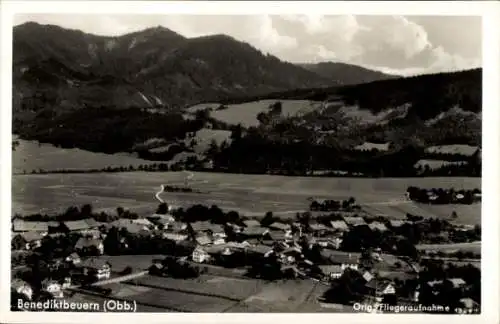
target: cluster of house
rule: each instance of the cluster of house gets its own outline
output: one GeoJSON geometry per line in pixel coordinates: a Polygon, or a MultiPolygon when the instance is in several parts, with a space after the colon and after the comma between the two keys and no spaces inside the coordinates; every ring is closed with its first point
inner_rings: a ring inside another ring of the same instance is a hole
{"type": "MultiPolygon", "coordinates": [[[[341,277],[346,269],[361,271],[360,258],[349,253],[338,251],[344,234],[354,227],[364,225],[373,230],[386,231],[404,225],[407,221],[395,220],[385,223],[375,221],[367,224],[363,218],[358,216],[348,216],[330,222],[329,226],[319,223],[310,223],[306,228],[300,223],[289,224],[280,222],[275,222],[265,227],[255,220],[246,220],[240,225],[229,223],[222,225],[204,221],[185,223],[176,220],[169,214],[155,214],[149,217],[136,219],[120,219],[110,223],[99,223],[92,219],[64,222],[31,222],[20,219],[13,220],[13,246],[16,242],[20,249],[31,250],[41,245],[41,239],[46,236],[55,236],[71,232],[81,234],[72,253],[61,262],[70,263],[80,270],[83,275],[91,275],[99,280],[109,278],[111,274],[111,265],[98,257],[80,258],[80,255],[89,255],[89,249],[93,250],[92,255],[100,255],[104,253],[103,240],[111,227],[124,228],[130,233],[138,236],[159,237],[181,244],[189,241],[193,247],[189,258],[196,263],[209,263],[219,257],[228,257],[240,251],[262,258],[272,255],[276,256],[282,271],[290,271],[297,277],[306,276],[304,269],[312,265],[312,262],[304,258],[300,238],[307,238],[308,244],[319,246],[324,264],[317,265],[323,275],[322,280],[331,280],[341,277]]],[[[385,295],[394,294],[394,285],[392,280],[379,277],[369,272],[364,272],[363,277],[366,281],[366,286],[379,300],[385,295]]],[[[65,288],[72,285],[69,277],[61,281],[46,279],[42,285],[44,290],[55,297],[61,297],[65,288]]],[[[13,289],[31,299],[33,293],[28,285],[16,279],[13,283],[13,289]]],[[[381,261],[380,253],[373,253],[372,257],[376,261],[381,261]]]]}

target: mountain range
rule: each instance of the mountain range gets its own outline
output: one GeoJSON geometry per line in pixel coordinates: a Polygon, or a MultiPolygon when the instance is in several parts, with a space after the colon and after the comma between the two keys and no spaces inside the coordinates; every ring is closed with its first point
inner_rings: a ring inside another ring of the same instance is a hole
{"type": "Polygon", "coordinates": [[[31,22],[13,27],[13,105],[15,113],[35,111],[41,106],[57,106],[61,111],[77,109],[87,106],[104,106],[120,108],[137,107],[158,107],[177,108],[196,103],[238,97],[263,95],[267,93],[308,88],[320,88],[361,83],[398,77],[342,63],[296,64],[282,61],[276,57],[262,52],[248,44],[225,35],[215,35],[192,38],[187,38],[164,27],[156,27],[116,37],[98,36],[53,25],[46,25],[31,22]]]}

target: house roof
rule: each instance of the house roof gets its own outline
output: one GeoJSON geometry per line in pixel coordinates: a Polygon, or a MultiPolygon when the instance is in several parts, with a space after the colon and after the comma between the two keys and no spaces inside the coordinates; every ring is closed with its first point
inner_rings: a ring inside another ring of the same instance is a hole
{"type": "Polygon", "coordinates": [[[31,242],[35,241],[40,240],[44,237],[43,236],[40,232],[36,232],[30,231],[32,232],[24,232],[17,235],[21,236],[26,242],[31,242]]]}
{"type": "Polygon", "coordinates": [[[316,231],[329,230],[330,228],[322,224],[318,223],[311,223],[313,224],[309,224],[309,228],[313,231],[316,231]]]}
{"type": "Polygon", "coordinates": [[[332,227],[333,228],[339,230],[348,230],[348,226],[346,222],[343,220],[339,220],[335,221],[331,221],[330,223],[332,227]]]}
{"type": "Polygon", "coordinates": [[[349,253],[341,252],[325,249],[324,249],[320,252],[322,257],[328,260],[333,264],[358,264],[359,262],[359,256],[355,255],[349,253]]]}
{"type": "Polygon", "coordinates": [[[186,228],[187,228],[187,224],[182,222],[174,221],[169,224],[169,226],[172,230],[173,231],[180,231],[186,228]]]}
{"type": "Polygon", "coordinates": [[[68,221],[64,222],[64,224],[70,231],[74,231],[81,230],[90,229],[91,226],[84,220],[78,220],[74,221],[68,221]]]}
{"type": "Polygon", "coordinates": [[[85,218],[85,221],[88,225],[90,228],[95,228],[100,226],[101,224],[94,219],[92,218],[87,218],[86,220],[85,218]]]}
{"type": "Polygon", "coordinates": [[[372,231],[373,230],[386,231],[387,229],[387,227],[383,223],[374,221],[376,222],[373,222],[368,225],[372,231]]]}
{"type": "Polygon", "coordinates": [[[220,244],[222,245],[215,245],[204,247],[204,249],[207,253],[212,254],[216,254],[221,253],[227,248],[229,247],[224,244],[220,244]]]}
{"type": "Polygon", "coordinates": [[[110,267],[112,266],[106,260],[99,258],[87,258],[89,259],[82,260],[81,265],[83,267],[95,269],[100,269],[106,266],[106,265],[110,267]]]}
{"type": "Polygon", "coordinates": [[[153,223],[147,219],[145,218],[140,218],[132,220],[132,223],[141,225],[145,226],[149,226],[153,225],[153,223]]]}
{"type": "Polygon", "coordinates": [[[198,232],[199,231],[206,231],[211,230],[211,223],[207,221],[200,221],[196,222],[190,223],[190,225],[194,231],[198,232]]]}
{"type": "Polygon", "coordinates": [[[326,275],[333,273],[341,273],[342,271],[342,269],[340,265],[318,265],[319,269],[326,275]]]}
{"type": "Polygon", "coordinates": [[[258,226],[260,227],[247,227],[243,229],[241,233],[247,235],[263,235],[269,230],[266,228],[262,227],[258,226]]]}
{"type": "Polygon", "coordinates": [[[404,220],[390,220],[390,225],[393,227],[400,227],[405,224],[409,222],[406,221],[404,220]]]}
{"type": "Polygon", "coordinates": [[[447,280],[450,281],[453,285],[456,289],[457,288],[466,284],[466,282],[461,278],[451,278],[447,280]]]}
{"type": "Polygon", "coordinates": [[[260,245],[257,245],[251,246],[247,248],[247,251],[254,253],[261,254],[265,254],[268,252],[272,250],[272,248],[268,246],[259,244],[260,245]]]}
{"type": "Polygon", "coordinates": [[[179,241],[187,239],[188,236],[184,234],[172,233],[165,233],[164,236],[167,240],[168,239],[176,241],[179,241]]]}
{"type": "Polygon", "coordinates": [[[365,225],[366,223],[363,218],[358,216],[359,217],[351,216],[346,216],[345,218],[344,216],[344,221],[349,225],[356,226],[361,225],[365,225]]]}
{"type": "Polygon", "coordinates": [[[260,227],[261,225],[259,221],[252,219],[248,219],[250,220],[246,220],[242,222],[244,223],[246,227],[260,227]]]}
{"type": "Polygon", "coordinates": [[[43,222],[25,221],[21,219],[15,219],[13,222],[13,230],[16,232],[34,231],[43,232],[47,232],[48,230],[48,224],[47,222],[43,222]]]}
{"type": "Polygon", "coordinates": [[[144,227],[146,226],[135,223],[131,220],[127,219],[119,219],[109,224],[111,225],[118,228],[119,229],[125,228],[129,233],[134,234],[144,234],[148,233],[144,230],[144,227]]]}
{"type": "Polygon", "coordinates": [[[274,222],[268,227],[275,229],[277,229],[285,231],[290,229],[292,227],[288,224],[287,224],[279,222],[274,222]]]}
{"type": "Polygon", "coordinates": [[[202,245],[206,245],[211,243],[212,242],[210,238],[208,236],[204,235],[205,236],[199,236],[195,238],[195,240],[198,244],[202,245]]]}
{"type": "Polygon", "coordinates": [[[100,243],[102,243],[102,240],[98,239],[93,239],[89,238],[81,237],[77,242],[75,246],[76,249],[81,249],[87,247],[95,246],[95,247],[99,246],[100,243]]]}

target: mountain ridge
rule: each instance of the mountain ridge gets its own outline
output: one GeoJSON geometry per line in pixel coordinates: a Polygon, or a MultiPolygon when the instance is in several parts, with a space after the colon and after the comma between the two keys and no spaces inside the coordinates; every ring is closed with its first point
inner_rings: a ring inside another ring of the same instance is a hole
{"type": "MultiPolygon", "coordinates": [[[[157,97],[169,107],[181,107],[196,102],[249,95],[261,95],[266,93],[296,89],[342,85],[342,77],[336,76],[328,77],[294,64],[283,61],[272,55],[266,55],[251,45],[224,34],[187,38],[167,28],[159,26],[117,36],[104,36],[86,33],[75,29],[68,29],[55,25],[42,25],[31,21],[14,27],[13,32],[13,82],[15,95],[26,98],[26,93],[30,94],[48,91],[47,87],[54,86],[44,84],[44,77],[35,82],[24,78],[25,71],[32,69],[51,79],[58,79],[57,88],[52,90],[58,93],[58,102],[71,103],[71,105],[84,107],[85,102],[71,88],[70,82],[77,83],[82,91],[93,92],[92,88],[88,88],[86,82],[98,78],[115,78],[119,80],[126,80],[147,97],[157,97]],[[54,65],[60,65],[67,73],[63,76],[59,75],[59,68],[55,69],[54,65]],[[40,66],[46,66],[45,71],[40,71],[40,66]]],[[[114,106],[126,105],[126,100],[122,100],[114,106]]],[[[13,111],[22,109],[16,104],[13,111]]],[[[121,87],[118,81],[113,87],[121,87]]],[[[58,109],[65,109],[64,105],[58,109]]]]}

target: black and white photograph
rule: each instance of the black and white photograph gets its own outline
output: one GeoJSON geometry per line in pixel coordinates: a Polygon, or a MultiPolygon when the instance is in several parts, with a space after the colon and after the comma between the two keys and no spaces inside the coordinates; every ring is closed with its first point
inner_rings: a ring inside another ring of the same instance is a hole
{"type": "Polygon", "coordinates": [[[255,12],[242,10],[232,13],[203,12],[191,1],[190,11],[174,12],[165,7],[152,12],[92,12],[16,12],[7,26],[12,55],[9,67],[10,97],[2,96],[10,117],[6,126],[9,148],[2,160],[9,160],[9,197],[3,210],[2,237],[9,244],[8,270],[2,306],[12,319],[23,315],[35,320],[44,313],[81,313],[218,313],[386,314],[415,315],[454,315],[479,319],[495,296],[486,294],[498,277],[497,255],[483,258],[499,247],[493,232],[499,213],[494,202],[499,192],[486,194],[492,203],[487,210],[481,199],[486,182],[497,181],[498,171],[486,172],[482,160],[493,155],[482,131],[498,146],[497,115],[498,105],[485,104],[486,83],[485,43],[487,3],[461,14],[393,14],[350,13],[331,4],[322,12],[308,12],[304,1],[302,12],[255,12]],[[485,283],[485,270],[492,272],[485,283]]]}

